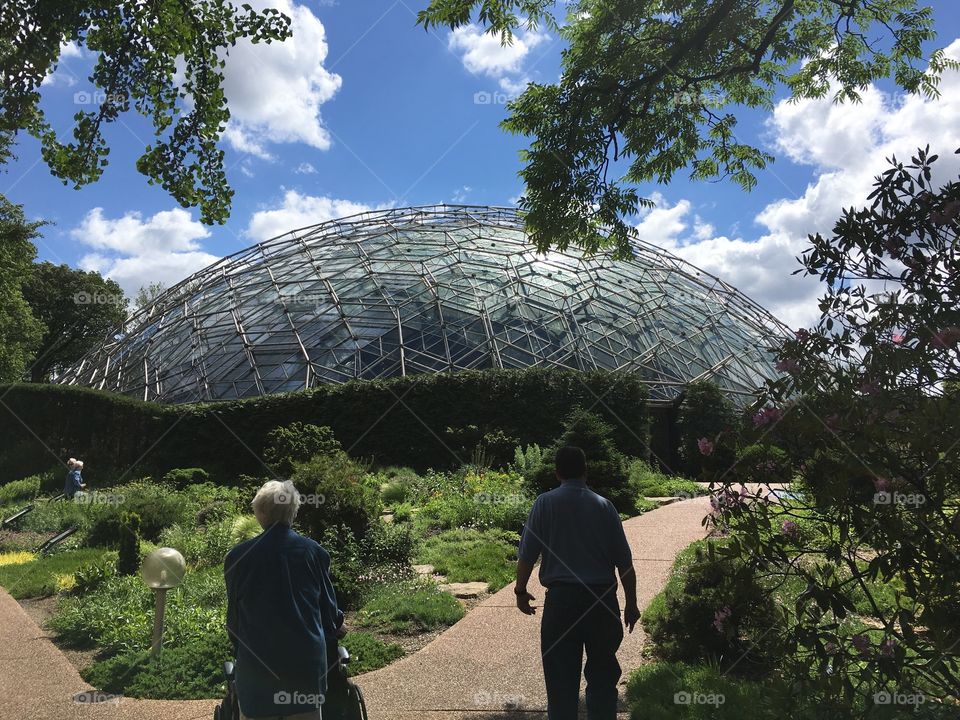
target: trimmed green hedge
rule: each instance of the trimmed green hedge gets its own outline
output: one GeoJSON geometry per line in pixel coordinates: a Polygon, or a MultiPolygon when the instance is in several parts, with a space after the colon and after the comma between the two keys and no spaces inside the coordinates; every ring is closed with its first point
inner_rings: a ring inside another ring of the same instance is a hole
{"type": "Polygon", "coordinates": [[[240,476],[268,474],[261,461],[269,431],[295,421],[329,426],[351,456],[373,459],[377,464],[410,466],[418,470],[453,467],[470,459],[454,456],[443,439],[447,429],[475,425],[485,431],[502,430],[523,444],[548,444],[563,431],[563,422],[573,405],[591,408],[614,426],[614,440],[625,454],[647,457],[650,432],[645,388],[637,376],[624,373],[562,371],[533,368],[522,370],[488,370],[426,375],[323,386],[309,391],[236,401],[167,406],[85,388],[40,384],[0,386],[4,401],[0,409],[0,469],[0,483],[48,469],[58,460],[53,455],[82,457],[86,462],[85,479],[97,486],[116,476],[134,477],[150,473],[160,477],[173,468],[202,467],[221,483],[240,476]]]}

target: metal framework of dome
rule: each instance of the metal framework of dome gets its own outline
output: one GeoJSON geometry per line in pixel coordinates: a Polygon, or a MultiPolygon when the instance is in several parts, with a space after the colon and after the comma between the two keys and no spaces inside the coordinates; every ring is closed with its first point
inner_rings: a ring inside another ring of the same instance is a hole
{"type": "Polygon", "coordinates": [[[773,316],[729,285],[649,243],[637,242],[633,260],[617,261],[604,254],[587,256],[575,248],[538,255],[526,240],[521,215],[513,208],[432,206],[365,213],[289,232],[224,258],[173,287],[131,317],[125,328],[68,370],[58,381],[109,390],[145,399],[171,403],[231,399],[305,389],[328,383],[470,369],[544,367],[635,372],[647,383],[652,402],[672,400],[687,382],[709,377],[735,399],[746,399],[774,370],[770,348],[787,330],[773,316]]]}

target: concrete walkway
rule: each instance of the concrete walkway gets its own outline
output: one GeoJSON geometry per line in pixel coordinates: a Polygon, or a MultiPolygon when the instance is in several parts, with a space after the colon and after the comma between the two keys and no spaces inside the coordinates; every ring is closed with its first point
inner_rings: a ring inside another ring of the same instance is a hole
{"type": "MultiPolygon", "coordinates": [[[[356,678],[364,690],[371,719],[487,720],[544,718],[546,703],[539,653],[539,615],[527,618],[516,609],[511,585],[476,606],[467,616],[420,651],[387,667],[356,678]]],[[[0,589],[0,720],[71,720],[75,718],[130,720],[209,720],[217,701],[167,701],[97,698],[106,702],[77,702],[74,695],[91,689],[57,647],[7,592],[0,589]]],[[[644,607],[666,582],[675,554],[691,542],[706,535],[701,521],[710,508],[706,498],[677,502],[624,523],[634,554],[640,606],[644,607]]],[[[641,661],[643,634],[639,625],[632,635],[626,635],[619,656],[625,678],[641,661]]],[[[541,605],[543,589],[532,579],[531,590],[541,605]]]]}
{"type": "MultiPolygon", "coordinates": [[[[545,718],[546,700],[539,651],[539,614],[529,618],[516,609],[512,584],[477,606],[462,620],[417,653],[380,670],[360,676],[357,681],[365,693],[371,718],[454,720],[490,720],[513,717],[545,718]],[[516,705],[521,712],[508,712],[516,705]]],[[[677,502],[624,522],[633,553],[638,582],[638,602],[642,609],[663,588],[677,552],[707,533],[701,522],[710,509],[708,499],[700,498],[677,502]]],[[[618,655],[625,677],[640,664],[644,637],[639,623],[633,633],[626,635],[618,655]]],[[[538,607],[542,603],[543,590],[533,577],[530,586],[538,607]]]]}

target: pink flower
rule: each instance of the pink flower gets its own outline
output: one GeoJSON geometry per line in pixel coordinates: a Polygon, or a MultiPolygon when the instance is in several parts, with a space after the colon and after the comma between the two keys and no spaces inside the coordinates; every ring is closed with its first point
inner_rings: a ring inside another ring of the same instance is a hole
{"type": "Polygon", "coordinates": [[[884,242],[884,247],[888,254],[893,258],[897,258],[901,253],[901,244],[891,239],[884,242]]]}
{"type": "Polygon", "coordinates": [[[851,637],[851,642],[853,646],[861,655],[866,656],[870,654],[870,639],[865,635],[859,634],[851,637]]]}
{"type": "Polygon", "coordinates": [[[954,200],[945,204],[941,210],[930,212],[930,218],[933,223],[939,225],[944,225],[955,219],[960,213],[960,201],[954,200]]]}
{"type": "Polygon", "coordinates": [[[839,649],[838,645],[832,642],[827,642],[824,647],[825,652],[831,655],[836,653],[839,649]]]}
{"type": "Polygon", "coordinates": [[[880,654],[885,657],[893,657],[897,642],[895,638],[889,637],[882,641],[880,648],[880,654]]]}
{"type": "Polygon", "coordinates": [[[878,383],[868,380],[864,380],[862,384],[860,385],[859,390],[862,394],[867,395],[874,395],[878,393],[880,389],[878,383]]]}
{"type": "Polygon", "coordinates": [[[894,333],[891,339],[894,344],[899,344],[903,343],[905,339],[905,335],[900,333],[894,333]]]}
{"type": "Polygon", "coordinates": [[[809,331],[805,329],[799,329],[795,331],[795,339],[800,342],[803,342],[809,339],[810,335],[809,331]]]}
{"type": "Polygon", "coordinates": [[[715,448],[714,443],[706,438],[700,438],[698,441],[698,448],[701,454],[705,456],[708,456],[712,454],[715,448]]]}
{"type": "Polygon", "coordinates": [[[758,428],[766,426],[777,421],[782,417],[782,412],[777,408],[769,407],[762,409],[753,416],[754,427],[758,428]]]}
{"type": "Polygon", "coordinates": [[[873,479],[873,483],[875,487],[876,493],[885,492],[889,490],[890,486],[890,482],[887,478],[878,476],[873,479]]]}
{"type": "Polygon", "coordinates": [[[932,344],[936,347],[943,349],[947,349],[957,344],[960,339],[960,328],[954,326],[950,326],[933,335],[932,344]]]}
{"type": "Polygon", "coordinates": [[[723,607],[715,612],[715,617],[713,625],[718,632],[723,632],[726,621],[732,616],[732,609],[728,606],[723,607]]]}
{"type": "Polygon", "coordinates": [[[792,538],[796,538],[798,531],[798,527],[796,522],[789,520],[787,520],[782,523],[781,529],[781,533],[787,536],[792,538]]]}
{"type": "Polygon", "coordinates": [[[798,372],[800,367],[798,362],[795,359],[790,358],[781,360],[775,363],[775,369],[779,372],[784,372],[790,374],[795,374],[798,372]]]}

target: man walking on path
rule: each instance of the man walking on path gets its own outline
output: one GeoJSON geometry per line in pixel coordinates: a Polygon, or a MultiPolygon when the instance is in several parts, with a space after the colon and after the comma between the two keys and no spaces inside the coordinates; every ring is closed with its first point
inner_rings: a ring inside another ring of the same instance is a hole
{"type": "Polygon", "coordinates": [[[516,590],[518,608],[528,616],[536,612],[529,602],[534,599],[526,587],[537,558],[542,557],[538,580],[546,588],[541,625],[541,651],[548,702],[548,720],[576,720],[578,713],[580,674],[585,649],[586,704],[589,720],[615,720],[617,701],[617,684],[622,671],[615,655],[623,638],[614,568],[619,572],[625,595],[624,624],[632,632],[640,616],[631,551],[614,504],[586,487],[586,459],[581,448],[565,447],[556,452],[556,474],[561,486],[538,497],[531,510],[519,544],[516,590]]]}

